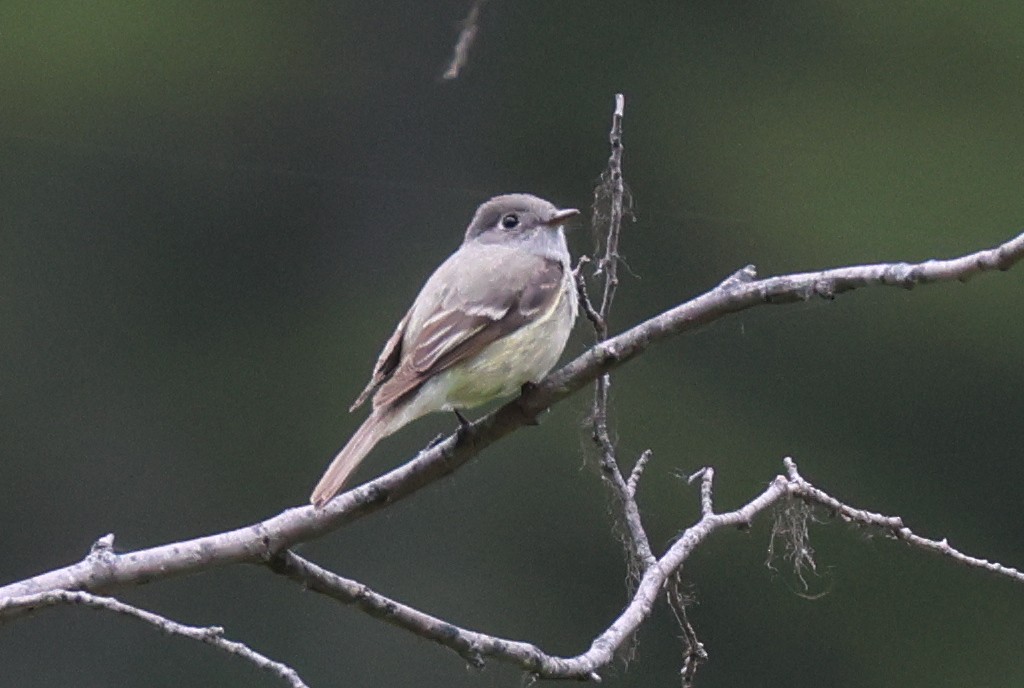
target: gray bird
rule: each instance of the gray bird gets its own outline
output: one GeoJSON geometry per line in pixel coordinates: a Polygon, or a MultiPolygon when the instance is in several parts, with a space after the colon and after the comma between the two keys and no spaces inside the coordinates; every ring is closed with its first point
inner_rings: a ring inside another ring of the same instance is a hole
{"type": "Polygon", "coordinates": [[[350,410],[355,410],[372,395],[372,412],[331,463],[311,495],[311,503],[320,507],[339,493],[350,475],[380,440],[429,412],[468,409],[518,392],[524,383],[539,381],[552,369],[563,351],[578,311],[577,296],[562,224],[580,213],[575,209],[561,209],[528,193],[496,196],[477,208],[460,247],[432,274],[382,350],[371,379],[350,410]]]}

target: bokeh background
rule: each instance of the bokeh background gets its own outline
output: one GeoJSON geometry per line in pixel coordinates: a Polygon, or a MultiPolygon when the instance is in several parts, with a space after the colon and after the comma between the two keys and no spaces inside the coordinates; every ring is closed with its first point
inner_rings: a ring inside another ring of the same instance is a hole
{"type": "MultiPolygon", "coordinates": [[[[1024,4],[1003,3],[490,1],[467,67],[455,82],[441,79],[469,2],[6,2],[0,6],[0,579],[7,582],[80,559],[98,536],[113,531],[120,549],[139,548],[246,524],[304,502],[324,466],[362,418],[346,414],[382,344],[429,272],[454,249],[476,204],[499,192],[526,191],[585,209],[604,163],[614,92],[627,96],[625,171],[636,200],[636,219],[621,238],[627,266],[612,322],[616,330],[699,293],[748,262],[769,274],[863,262],[951,256],[999,243],[1024,227],[1024,4]]],[[[697,515],[697,495],[677,475],[715,465],[720,507],[737,506],[763,488],[792,454],[808,478],[855,505],[901,515],[918,531],[1007,564],[1024,565],[1024,316],[1024,268],[916,290],[871,289],[818,303],[755,309],[657,347],[615,375],[613,414],[623,456],[654,450],[640,497],[654,543],[662,548],[697,515]]],[[[1024,589],[824,518],[811,532],[819,569],[805,590],[783,561],[766,568],[769,523],[714,538],[686,567],[696,627],[712,658],[699,674],[699,686],[1019,686],[1024,684],[1024,589]]],[[[623,561],[583,429],[588,397],[583,393],[417,496],[299,549],[316,561],[450,621],[575,655],[618,613],[626,597],[623,561]]],[[[519,686],[521,672],[497,663],[475,672],[449,652],[307,592],[256,567],[236,567],[124,591],[123,598],[189,623],[224,625],[229,635],[295,667],[314,686],[519,686]]],[[[279,681],[216,651],[99,612],[54,610],[0,628],[0,686],[277,686],[279,681]]],[[[630,660],[606,674],[608,686],[676,685],[681,652],[670,615],[659,608],[630,660]]],[[[454,421],[441,416],[419,422],[380,446],[357,475],[364,480],[402,461],[454,421]]],[[[584,226],[570,238],[575,254],[594,248],[584,226]]],[[[582,352],[589,335],[581,325],[565,356],[582,352]]]]}

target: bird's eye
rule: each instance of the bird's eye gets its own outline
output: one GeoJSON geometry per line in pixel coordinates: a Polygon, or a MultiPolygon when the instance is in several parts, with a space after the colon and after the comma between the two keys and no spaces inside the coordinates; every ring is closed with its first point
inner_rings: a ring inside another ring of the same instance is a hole
{"type": "Polygon", "coordinates": [[[512,229],[518,226],[520,221],[518,216],[513,213],[509,213],[502,217],[501,224],[506,229],[512,229]]]}

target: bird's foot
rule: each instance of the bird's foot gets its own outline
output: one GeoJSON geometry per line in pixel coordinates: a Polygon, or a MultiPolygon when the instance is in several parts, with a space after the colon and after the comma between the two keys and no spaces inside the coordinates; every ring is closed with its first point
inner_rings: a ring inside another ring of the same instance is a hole
{"type": "Polygon", "coordinates": [[[471,437],[474,433],[472,423],[457,409],[453,409],[454,412],[459,422],[459,426],[456,431],[457,439],[457,443],[461,444],[465,440],[471,437]]]}
{"type": "Polygon", "coordinates": [[[517,401],[517,405],[524,419],[525,425],[538,426],[540,422],[536,414],[527,410],[523,403],[523,397],[538,387],[535,383],[528,381],[522,384],[520,397],[517,401]]]}

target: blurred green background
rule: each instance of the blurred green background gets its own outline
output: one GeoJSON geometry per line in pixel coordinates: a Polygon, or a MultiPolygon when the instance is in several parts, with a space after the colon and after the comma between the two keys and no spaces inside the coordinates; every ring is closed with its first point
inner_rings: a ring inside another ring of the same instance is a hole
{"type": "MultiPolygon", "coordinates": [[[[138,548],[246,524],[304,502],[319,473],[362,418],[346,414],[382,344],[430,271],[455,248],[477,203],[499,192],[528,191],[582,209],[605,162],[613,93],[627,96],[625,167],[638,217],[621,238],[627,266],[612,322],[616,330],[699,293],[748,262],[769,274],[855,263],[951,256],[999,243],[1024,227],[1024,6],[1018,3],[722,2],[491,1],[463,76],[450,83],[441,79],[469,2],[6,2],[0,11],[0,581],[10,581],[78,560],[98,536],[114,531],[119,549],[138,548]]],[[[613,413],[624,457],[655,451],[640,496],[653,541],[661,549],[697,515],[697,493],[676,475],[715,465],[720,507],[738,506],[764,487],[792,454],[807,478],[855,505],[901,515],[919,532],[1010,565],[1023,565],[1024,267],[1010,273],[914,290],[872,289],[825,302],[750,311],[656,348],[615,376],[613,413]]],[[[692,619],[712,658],[698,676],[701,686],[1019,686],[1024,684],[1024,588],[825,519],[811,531],[820,572],[806,592],[784,564],[765,568],[768,522],[710,540],[684,570],[694,598],[692,619]]],[[[583,428],[589,398],[580,394],[443,482],[299,551],[404,602],[472,628],[537,643],[551,653],[581,653],[625,604],[624,566],[583,428]]],[[[293,666],[314,686],[519,686],[520,672],[496,663],[477,673],[452,654],[249,566],[123,591],[123,598],[189,623],[224,625],[228,635],[293,666]]],[[[102,613],[62,609],[0,627],[0,686],[277,686],[281,683],[234,658],[102,613]]],[[[634,659],[605,674],[608,686],[676,685],[681,653],[671,618],[661,608],[641,633],[634,659]]],[[[404,460],[454,420],[446,416],[422,420],[380,446],[357,475],[364,480],[404,460]]],[[[593,251],[585,229],[570,238],[575,254],[593,251]]],[[[566,355],[582,352],[590,338],[580,325],[566,355]]]]}

